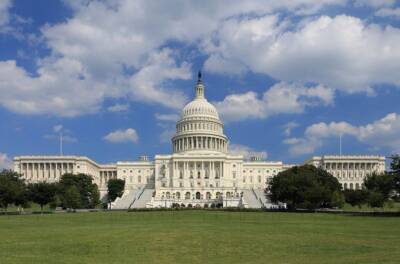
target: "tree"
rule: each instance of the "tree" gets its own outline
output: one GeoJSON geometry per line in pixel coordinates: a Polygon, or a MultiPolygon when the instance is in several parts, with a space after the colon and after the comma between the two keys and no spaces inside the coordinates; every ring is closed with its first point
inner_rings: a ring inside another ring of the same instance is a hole
{"type": "Polygon", "coordinates": [[[41,212],[43,212],[43,206],[48,204],[54,200],[55,198],[56,193],[57,189],[55,184],[43,182],[39,182],[41,183],[35,183],[28,185],[29,195],[30,200],[40,205],[41,209],[41,212]]]}
{"type": "MultiPolygon", "coordinates": [[[[66,192],[70,187],[75,186],[80,196],[79,208],[93,208],[98,205],[100,201],[99,198],[99,191],[97,185],[93,183],[93,179],[91,176],[84,174],[76,174],[78,175],[70,174],[63,174],[58,185],[58,191],[61,201],[65,200],[63,197],[65,196],[66,192]]],[[[63,204],[64,208],[66,206],[63,204]]]]}
{"type": "Polygon", "coordinates": [[[391,170],[393,173],[400,173],[400,155],[398,154],[394,154],[390,156],[391,162],[390,164],[391,170]]]}
{"type": "Polygon", "coordinates": [[[364,190],[348,190],[348,189],[343,191],[345,199],[346,202],[353,206],[358,206],[360,209],[363,204],[367,203],[368,193],[368,191],[364,190]]]}
{"type": "Polygon", "coordinates": [[[63,203],[67,209],[68,208],[69,208],[74,210],[78,208],[81,208],[81,196],[76,186],[72,185],[73,186],[69,186],[65,191],[63,198],[63,203]]]}
{"type": "Polygon", "coordinates": [[[331,202],[332,207],[342,208],[344,205],[345,201],[344,194],[340,191],[335,191],[334,193],[333,191],[331,202]]]}
{"type": "Polygon", "coordinates": [[[118,197],[121,197],[123,194],[125,186],[125,181],[121,179],[110,179],[107,184],[107,199],[111,206],[111,202],[116,201],[114,200],[118,197]]]}
{"type": "Polygon", "coordinates": [[[310,165],[305,165],[301,166],[296,166],[279,173],[272,180],[269,186],[270,198],[273,202],[282,202],[286,203],[289,209],[304,208],[312,209],[324,207],[332,207],[334,201],[336,204],[334,193],[341,191],[341,186],[337,179],[323,169],[310,165]]]}
{"type": "Polygon", "coordinates": [[[393,183],[393,177],[391,174],[385,173],[379,174],[373,173],[365,178],[364,183],[364,185],[369,192],[372,192],[381,193],[385,201],[389,199],[390,194],[394,188],[393,183]]]}
{"type": "Polygon", "coordinates": [[[29,201],[30,203],[29,196],[27,186],[24,182],[22,184],[21,182],[18,189],[17,187],[17,192],[15,195],[14,200],[14,204],[18,207],[18,211],[21,211],[21,208],[26,208],[30,206],[29,201]]]}
{"type": "Polygon", "coordinates": [[[400,198],[400,156],[399,154],[395,154],[390,157],[392,161],[391,161],[390,165],[391,169],[390,174],[392,175],[393,179],[393,188],[396,193],[396,197],[395,198],[399,200],[400,198]]]}
{"type": "Polygon", "coordinates": [[[21,176],[14,172],[7,170],[3,170],[0,174],[0,207],[7,209],[10,204],[15,204],[19,206],[27,203],[26,194],[26,186],[21,176]]]}

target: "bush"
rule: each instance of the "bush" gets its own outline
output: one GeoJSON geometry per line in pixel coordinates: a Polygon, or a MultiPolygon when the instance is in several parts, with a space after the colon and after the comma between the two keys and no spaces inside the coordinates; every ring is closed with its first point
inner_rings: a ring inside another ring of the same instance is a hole
{"type": "Polygon", "coordinates": [[[332,207],[337,208],[342,208],[344,206],[345,200],[344,194],[340,191],[337,191],[333,193],[331,203],[332,207]]]}
{"type": "Polygon", "coordinates": [[[368,205],[371,207],[383,207],[385,200],[385,198],[383,194],[378,192],[370,192],[368,196],[368,205]]]}
{"type": "Polygon", "coordinates": [[[364,190],[344,190],[344,195],[346,203],[348,203],[353,206],[358,206],[360,209],[363,204],[367,203],[368,193],[368,191],[364,190]]]}

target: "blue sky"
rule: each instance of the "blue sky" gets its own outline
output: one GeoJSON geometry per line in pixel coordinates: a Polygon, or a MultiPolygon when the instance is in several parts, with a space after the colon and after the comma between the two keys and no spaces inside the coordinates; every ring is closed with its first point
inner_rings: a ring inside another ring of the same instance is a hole
{"type": "Polygon", "coordinates": [[[112,1],[0,0],[0,167],[10,167],[13,156],[33,154],[57,154],[59,150],[58,134],[64,134],[64,154],[84,155],[102,163],[136,159],[140,155],[166,154],[171,152],[170,140],[181,109],[193,96],[196,72],[202,68],[207,97],[217,108],[225,124],[225,134],[229,137],[232,152],[248,155],[260,155],[269,160],[281,160],[288,163],[301,162],[313,155],[339,153],[339,135],[343,137],[343,154],[376,154],[387,155],[400,152],[400,3],[395,0],[336,0],[314,1],[307,0],[259,1],[181,1],[144,1],[118,0],[112,1]]]}

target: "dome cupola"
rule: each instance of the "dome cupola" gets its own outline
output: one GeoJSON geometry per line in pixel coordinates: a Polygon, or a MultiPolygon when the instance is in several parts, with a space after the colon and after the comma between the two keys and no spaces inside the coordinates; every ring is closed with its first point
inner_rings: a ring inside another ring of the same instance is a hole
{"type": "Polygon", "coordinates": [[[202,151],[206,150],[222,152],[227,152],[227,139],[223,132],[223,125],[216,109],[212,104],[208,102],[205,96],[205,88],[203,84],[201,72],[199,72],[197,83],[195,87],[195,98],[184,107],[181,114],[181,118],[176,125],[176,133],[172,139],[174,152],[197,151],[202,151]]]}

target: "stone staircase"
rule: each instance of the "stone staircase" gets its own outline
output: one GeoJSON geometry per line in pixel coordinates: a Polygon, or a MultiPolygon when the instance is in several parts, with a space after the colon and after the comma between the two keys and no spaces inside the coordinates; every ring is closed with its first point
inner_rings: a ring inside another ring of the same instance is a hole
{"type": "Polygon", "coordinates": [[[244,203],[247,204],[246,208],[262,208],[263,206],[262,202],[259,200],[256,194],[253,189],[248,189],[243,191],[243,195],[244,203]]]}
{"type": "Polygon", "coordinates": [[[276,204],[272,203],[268,197],[266,196],[265,191],[264,189],[252,189],[260,203],[262,204],[263,208],[269,209],[273,209],[286,208],[286,204],[280,203],[276,204]]]}
{"type": "Polygon", "coordinates": [[[129,208],[146,208],[147,202],[148,204],[151,200],[153,195],[154,189],[143,188],[140,193],[130,206],[129,208]]]}
{"type": "Polygon", "coordinates": [[[277,205],[271,203],[271,202],[267,197],[265,194],[265,190],[263,189],[253,189],[254,192],[258,200],[259,200],[263,207],[269,209],[269,208],[273,208],[277,205]]]}
{"type": "Polygon", "coordinates": [[[122,196],[117,198],[112,204],[111,202],[111,209],[128,209],[135,200],[140,193],[141,193],[142,189],[137,189],[133,190],[125,190],[122,196]]]}

